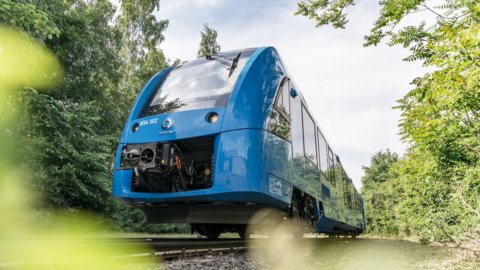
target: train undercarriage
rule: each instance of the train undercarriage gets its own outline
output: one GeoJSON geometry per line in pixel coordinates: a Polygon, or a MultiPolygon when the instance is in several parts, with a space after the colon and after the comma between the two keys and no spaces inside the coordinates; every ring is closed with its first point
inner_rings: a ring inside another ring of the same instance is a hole
{"type": "MultiPolygon", "coordinates": [[[[287,234],[291,234],[295,238],[301,238],[306,233],[313,233],[317,232],[315,225],[323,214],[323,210],[320,202],[320,210],[315,209],[315,201],[313,197],[296,188],[293,190],[291,203],[287,209],[278,209],[256,204],[236,203],[202,203],[152,204],[136,205],[146,214],[148,223],[190,223],[192,233],[197,232],[197,233],[210,239],[217,239],[221,233],[238,233],[241,239],[248,238],[251,233],[268,235],[276,228],[281,225],[285,225],[288,229],[287,234]]],[[[349,236],[355,237],[362,232],[358,230],[344,229],[337,227],[334,231],[322,232],[331,237],[349,236]]]]}

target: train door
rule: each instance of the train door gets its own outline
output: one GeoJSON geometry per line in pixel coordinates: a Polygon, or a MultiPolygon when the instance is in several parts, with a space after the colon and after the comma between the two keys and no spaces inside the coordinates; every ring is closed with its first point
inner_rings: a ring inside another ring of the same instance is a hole
{"type": "Polygon", "coordinates": [[[285,181],[292,183],[291,168],[291,160],[292,156],[291,149],[291,118],[289,94],[289,82],[288,78],[284,78],[278,87],[276,98],[272,107],[268,125],[268,129],[269,133],[266,138],[267,166],[268,173],[285,181]]]}
{"type": "Polygon", "coordinates": [[[336,183],[332,169],[332,160],[330,155],[331,151],[324,136],[318,127],[317,129],[317,141],[318,163],[320,173],[319,173],[321,181],[321,197],[324,205],[325,211],[325,216],[332,218],[337,218],[338,214],[337,202],[337,194],[336,183]]]}
{"type": "Polygon", "coordinates": [[[292,133],[292,152],[293,160],[292,158],[293,176],[293,182],[296,187],[300,187],[302,178],[304,162],[304,154],[303,150],[304,144],[303,139],[302,112],[302,102],[300,96],[290,98],[291,119],[292,133]]]}

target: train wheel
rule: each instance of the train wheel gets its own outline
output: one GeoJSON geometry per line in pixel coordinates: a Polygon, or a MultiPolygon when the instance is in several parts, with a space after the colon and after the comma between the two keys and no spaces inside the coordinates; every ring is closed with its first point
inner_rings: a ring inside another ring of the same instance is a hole
{"type": "Polygon", "coordinates": [[[294,239],[302,238],[304,234],[303,222],[299,211],[298,206],[296,201],[292,201],[291,208],[290,208],[291,228],[291,233],[294,239]]]}
{"type": "Polygon", "coordinates": [[[206,237],[211,240],[215,240],[219,238],[220,234],[223,232],[223,228],[219,225],[215,224],[192,224],[192,231],[196,231],[197,232],[201,235],[206,237]]]}
{"type": "Polygon", "coordinates": [[[217,230],[212,229],[210,230],[206,230],[205,232],[205,236],[210,240],[217,240],[219,237],[221,233],[217,230]]]}
{"type": "Polygon", "coordinates": [[[244,239],[249,238],[251,233],[247,225],[241,225],[237,227],[237,232],[242,240],[246,240],[244,239]]]}

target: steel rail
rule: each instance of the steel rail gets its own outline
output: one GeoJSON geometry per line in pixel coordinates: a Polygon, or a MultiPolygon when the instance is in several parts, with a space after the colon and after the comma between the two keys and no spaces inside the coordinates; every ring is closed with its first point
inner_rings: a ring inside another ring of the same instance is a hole
{"type": "Polygon", "coordinates": [[[144,239],[146,245],[152,249],[151,255],[159,256],[165,260],[171,260],[181,258],[226,252],[245,252],[249,244],[247,240],[231,239],[219,239],[215,240],[201,239],[162,239],[155,238],[151,239],[144,239]]]}

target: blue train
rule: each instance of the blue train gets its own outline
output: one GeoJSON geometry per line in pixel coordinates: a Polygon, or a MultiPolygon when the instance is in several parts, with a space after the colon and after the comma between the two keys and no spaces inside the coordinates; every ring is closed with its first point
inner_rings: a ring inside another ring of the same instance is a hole
{"type": "Polygon", "coordinates": [[[262,47],[220,53],[200,58],[173,68],[166,68],[151,78],[139,95],[126,122],[116,155],[113,180],[113,195],[125,202],[140,208],[145,212],[148,222],[159,223],[190,223],[194,231],[215,240],[222,232],[238,232],[243,239],[248,224],[255,223],[263,217],[251,218],[262,209],[276,209],[283,219],[293,220],[295,224],[308,224],[310,230],[331,235],[338,234],[359,235],[365,228],[362,198],[355,188],[313,117],[306,102],[290,77],[276,50],[272,47],[262,47]]]}

